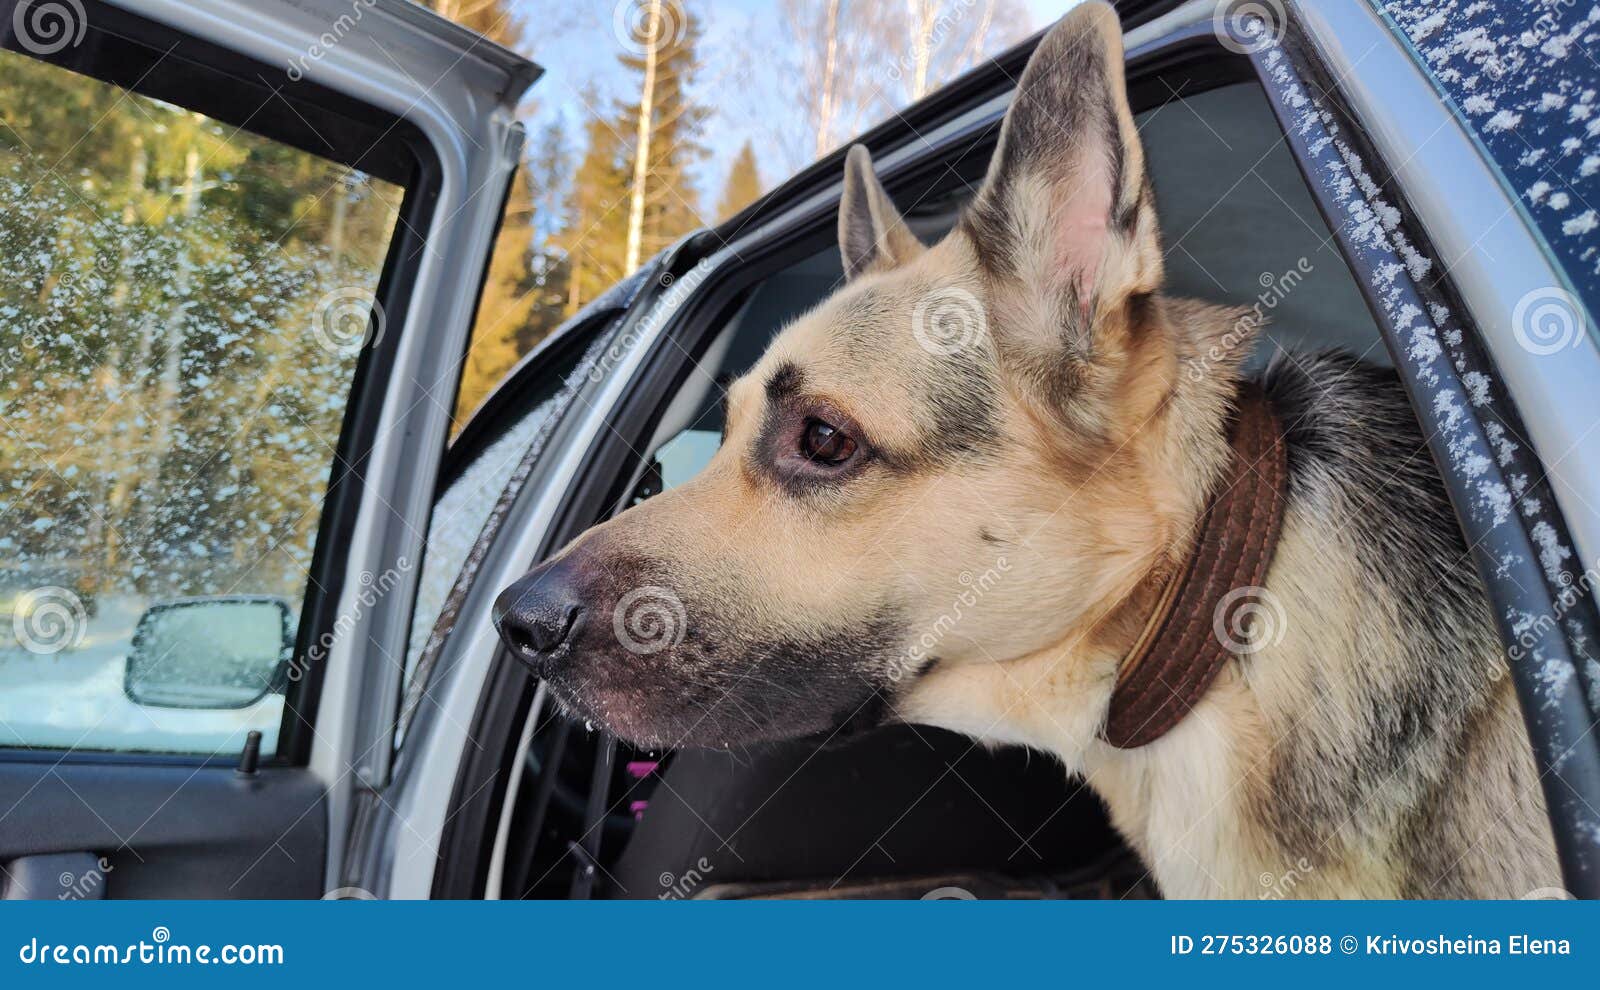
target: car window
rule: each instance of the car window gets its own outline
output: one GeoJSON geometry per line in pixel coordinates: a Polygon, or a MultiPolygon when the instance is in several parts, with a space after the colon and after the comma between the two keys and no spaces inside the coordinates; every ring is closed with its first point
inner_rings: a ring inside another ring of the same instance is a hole
{"type": "Polygon", "coordinates": [[[1581,311],[1600,312],[1600,149],[1600,92],[1592,43],[1600,15],[1591,5],[1568,2],[1513,4],[1466,3],[1459,0],[1385,0],[1379,5],[1429,74],[1448,104],[1466,125],[1575,288],[1577,297],[1552,287],[1547,298],[1530,297],[1528,318],[1515,320],[1531,347],[1559,350],[1574,343],[1582,326],[1596,327],[1581,311]]]}
{"type": "MultiPolygon", "coordinates": [[[[1305,351],[1335,347],[1377,364],[1389,359],[1358,286],[1321,216],[1279,131],[1260,85],[1247,82],[1225,85],[1175,98],[1136,115],[1166,237],[1164,262],[1167,293],[1247,307],[1267,321],[1251,366],[1258,369],[1276,351],[1305,351]]],[[[665,415],[650,445],[661,488],[671,488],[695,476],[717,451],[723,425],[723,389],[712,384],[744,373],[756,362],[775,333],[843,283],[838,249],[830,248],[776,273],[757,286],[689,376],[684,389],[695,394],[693,402],[680,397],[665,415]]],[[[915,197],[906,219],[926,242],[935,242],[953,226],[970,188],[959,184],[946,196],[915,197]]]]}
{"type": "Polygon", "coordinates": [[[430,518],[424,559],[408,642],[405,673],[405,690],[409,690],[411,677],[446,600],[494,505],[527,452],[529,445],[557,408],[554,395],[537,403],[503,434],[488,445],[438,498],[430,518]]]}
{"type": "Polygon", "coordinates": [[[249,729],[263,732],[262,751],[273,753],[283,710],[284,670],[307,591],[322,507],[360,352],[385,330],[375,295],[405,189],[196,112],[6,50],[0,56],[0,428],[0,746],[214,754],[237,749],[249,729]]]}
{"type": "MultiPolygon", "coordinates": [[[[452,623],[442,623],[453,590],[470,584],[471,574],[463,574],[469,558],[485,536],[495,506],[516,493],[508,490],[514,478],[525,479],[532,458],[537,458],[555,420],[573,400],[573,387],[582,376],[576,370],[610,319],[584,315],[554,333],[549,340],[504,387],[486,397],[474,419],[453,444],[443,471],[442,490],[434,505],[426,538],[426,548],[407,644],[402,683],[402,713],[395,730],[395,746],[400,748],[429,682],[429,670],[421,668],[425,656],[434,657],[452,623]]],[[[496,290],[486,285],[485,294],[496,290]]]]}

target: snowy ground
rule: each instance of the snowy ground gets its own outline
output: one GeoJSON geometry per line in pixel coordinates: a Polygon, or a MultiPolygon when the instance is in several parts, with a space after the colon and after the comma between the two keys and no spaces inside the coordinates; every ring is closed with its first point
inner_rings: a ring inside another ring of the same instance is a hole
{"type": "Polygon", "coordinates": [[[17,646],[8,629],[0,630],[0,746],[156,751],[226,755],[242,748],[246,732],[254,728],[263,732],[262,753],[275,752],[283,699],[272,694],[246,709],[211,711],[146,707],[128,699],[123,691],[125,658],[134,628],[147,603],[137,598],[110,597],[100,600],[97,616],[89,620],[84,638],[77,648],[52,655],[36,655],[17,646]]]}

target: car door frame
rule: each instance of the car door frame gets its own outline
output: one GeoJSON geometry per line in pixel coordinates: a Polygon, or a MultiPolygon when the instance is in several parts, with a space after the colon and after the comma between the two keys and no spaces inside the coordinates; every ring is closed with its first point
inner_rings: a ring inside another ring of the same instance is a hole
{"type": "Polygon", "coordinates": [[[386,261],[375,308],[378,331],[362,356],[333,463],[301,624],[279,753],[251,775],[236,774],[230,760],[156,754],[21,750],[0,751],[0,772],[17,785],[11,807],[21,846],[34,854],[150,843],[164,850],[169,880],[155,889],[173,895],[238,896],[206,886],[205,849],[228,849],[233,856],[253,841],[257,863],[276,850],[295,865],[281,881],[249,885],[253,896],[312,896],[336,886],[354,794],[387,776],[402,662],[415,586],[431,504],[473,316],[506,191],[520,156],[523,133],[514,106],[540,72],[533,64],[406,0],[275,0],[254,5],[228,0],[85,0],[86,19],[174,44],[162,55],[200,53],[266,92],[260,103],[313,101],[371,115],[414,150],[416,167],[386,261]],[[362,579],[409,561],[403,579],[373,602],[362,579]]]}
{"type": "MultiPolygon", "coordinates": [[[[533,683],[518,663],[501,649],[487,616],[496,591],[595,521],[629,489],[638,458],[619,437],[642,435],[684,371],[679,334],[714,310],[731,305],[740,288],[777,269],[803,245],[819,250],[832,243],[846,150],[841,147],[716,228],[688,237],[645,268],[643,283],[597,348],[599,361],[578,388],[572,412],[547,445],[536,477],[523,491],[488,550],[439,665],[444,680],[433,692],[443,736],[413,755],[422,762],[388,802],[401,812],[374,828],[365,859],[383,868],[362,877],[381,897],[484,897],[505,797],[527,720],[538,717],[533,683]]],[[[994,127],[1038,35],[862,135],[886,184],[892,189],[944,171],[952,151],[970,147],[994,127]]],[[[1146,25],[1131,36],[1130,48],[1168,35],[1178,3],[1119,3],[1125,23],[1146,25]]],[[[1146,63],[1183,55],[1184,38],[1176,45],[1151,45],[1129,52],[1146,63]]],[[[986,156],[968,169],[967,180],[981,176],[986,156]]]]}
{"type": "Polygon", "coordinates": [[[1600,899],[1600,665],[1589,645],[1600,641],[1596,574],[1600,556],[1600,442],[1586,442],[1600,409],[1592,383],[1600,378],[1600,345],[1591,329],[1554,359],[1522,344],[1514,322],[1519,298],[1570,282],[1531,228],[1461,119],[1447,106],[1395,28],[1371,4],[1323,5],[1295,1],[1280,44],[1255,52],[1276,113],[1322,211],[1358,278],[1421,422],[1491,604],[1536,760],[1568,896],[1600,899]],[[1353,236],[1352,210],[1378,205],[1394,208],[1381,243],[1353,236]],[[1514,496],[1506,516],[1493,509],[1486,487],[1514,496]],[[1305,97],[1326,91],[1324,120],[1309,114],[1305,97]],[[1493,259],[1473,249],[1492,229],[1496,233],[1493,259]],[[1340,175],[1352,178],[1359,194],[1342,197],[1335,186],[1340,175]],[[1376,272],[1398,264],[1404,273],[1390,281],[1376,272]],[[1416,307],[1416,322],[1402,328],[1405,306],[1416,307]],[[1576,560],[1582,580],[1554,560],[1576,560]]]}
{"type": "MultiPolygon", "coordinates": [[[[831,237],[842,169],[842,151],[822,160],[720,228],[701,237],[669,267],[676,285],[692,278],[696,292],[682,301],[651,296],[617,333],[631,345],[608,380],[594,389],[582,469],[565,489],[544,491],[540,522],[523,530],[501,556],[493,588],[503,587],[527,567],[593,523],[623,496],[639,466],[624,437],[643,437],[683,370],[683,352],[695,350],[695,323],[732,301],[718,296],[735,266],[741,281],[759,278],[764,259],[805,239],[824,244],[831,237]]],[[[889,191],[926,179],[918,170],[943,165],[957,148],[997,121],[1037,37],[916,108],[860,138],[872,151],[880,177],[889,191]]],[[[1540,767],[1570,795],[1546,789],[1569,892],[1584,897],[1600,893],[1585,840],[1577,797],[1600,808],[1600,783],[1589,770],[1600,754],[1586,707],[1566,705],[1555,717],[1527,719],[1540,767]]],[[[464,753],[440,832],[427,844],[449,868],[436,871],[427,892],[439,897],[484,896],[494,828],[502,809],[492,801],[467,801],[490,781],[510,774],[517,747],[508,743],[464,753]]],[[[485,690],[474,709],[459,708],[456,717],[470,718],[470,738],[506,741],[540,713],[532,707],[534,684],[492,640],[481,642],[485,690]]],[[[1196,1],[1127,33],[1129,65],[1156,66],[1160,58],[1180,58],[1197,46],[1217,53],[1218,31],[1237,28],[1214,19],[1214,5],[1196,1]]],[[[1539,574],[1528,523],[1518,520],[1519,578],[1533,578],[1530,592],[1508,580],[1496,580],[1482,553],[1476,559],[1497,609],[1549,610],[1553,597],[1539,574]]],[[[1544,658],[1578,677],[1575,641],[1595,626],[1596,604],[1591,588],[1570,610],[1575,626],[1548,631],[1540,647],[1544,658]]],[[[1338,51],[1345,28],[1311,5],[1294,4],[1290,15],[1309,43],[1292,57],[1304,60],[1311,49],[1338,51]]],[[[1520,425],[1515,402],[1534,379],[1496,390],[1495,406],[1466,406],[1480,433],[1487,422],[1520,425]]],[[[1497,362],[1501,349],[1492,345],[1506,318],[1457,297],[1462,330],[1472,339],[1488,335],[1497,362]]],[[[1229,37],[1244,74],[1270,92],[1268,56],[1248,39],[1229,37]]],[[[1365,123],[1376,99],[1370,91],[1352,95],[1341,85],[1328,92],[1339,111],[1365,123]]],[[[1374,42],[1384,70],[1360,78],[1390,80],[1408,56],[1392,39],[1374,42]]],[[[1513,668],[1525,712],[1538,710],[1543,698],[1528,670],[1513,668]]],[[[1368,297],[1397,365],[1405,361],[1406,344],[1395,336],[1376,298],[1368,297]]],[[[1447,487],[1460,505],[1473,496],[1443,452],[1447,487]]],[[[1414,377],[1407,383],[1419,412],[1426,412],[1428,393],[1414,377]]],[[[1320,204],[1331,229],[1338,230],[1345,217],[1324,199],[1320,204]]],[[[1460,370],[1446,369],[1454,395],[1468,395],[1460,370]]],[[[1593,490],[1594,483],[1577,474],[1562,481],[1578,490],[1593,490]]],[[[1467,515],[1466,534],[1477,543],[1486,535],[1467,515]]],[[[413,875],[406,889],[419,897],[423,887],[413,875]]],[[[1546,439],[1535,432],[1531,446],[1546,450],[1546,439]]],[[[1393,142],[1379,149],[1385,154],[1405,153],[1393,142]]],[[[1306,173],[1308,188],[1318,189],[1318,176],[1306,173]]],[[[1511,626],[1501,623],[1508,644],[1515,638],[1511,626]]],[[[1525,451],[1538,471],[1536,450],[1525,451]]],[[[480,597],[484,623],[488,597],[480,597]]],[[[1296,153],[1303,172],[1309,160],[1296,153]]]]}

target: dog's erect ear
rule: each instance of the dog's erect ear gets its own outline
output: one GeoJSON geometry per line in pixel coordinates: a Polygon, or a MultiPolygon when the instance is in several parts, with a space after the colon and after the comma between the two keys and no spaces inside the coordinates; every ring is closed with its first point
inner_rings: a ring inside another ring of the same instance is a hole
{"type": "Polygon", "coordinates": [[[843,193],[839,217],[839,241],[846,279],[853,279],[870,270],[881,270],[904,264],[923,250],[923,245],[905,225],[892,201],[875,176],[867,148],[859,144],[851,147],[846,156],[843,193]]]}
{"type": "Polygon", "coordinates": [[[1121,28],[1112,6],[1094,1],[1075,8],[1045,36],[1028,63],[1003,124],[997,149],[984,184],[961,222],[984,270],[998,290],[1013,288],[1045,308],[1035,329],[1060,343],[1062,335],[1087,356],[1094,343],[1088,336],[1096,314],[1121,306],[1131,295],[1158,290],[1162,275],[1159,239],[1146,179],[1143,152],[1126,96],[1121,28]]]}

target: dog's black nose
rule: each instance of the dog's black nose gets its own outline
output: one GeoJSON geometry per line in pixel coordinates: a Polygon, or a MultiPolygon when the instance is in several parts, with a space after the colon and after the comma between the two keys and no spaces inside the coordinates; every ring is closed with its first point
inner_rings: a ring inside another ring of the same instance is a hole
{"type": "Polygon", "coordinates": [[[492,618],[502,639],[514,655],[540,673],[552,654],[572,636],[583,612],[565,568],[541,567],[519,579],[499,595],[492,609],[492,618]]]}

